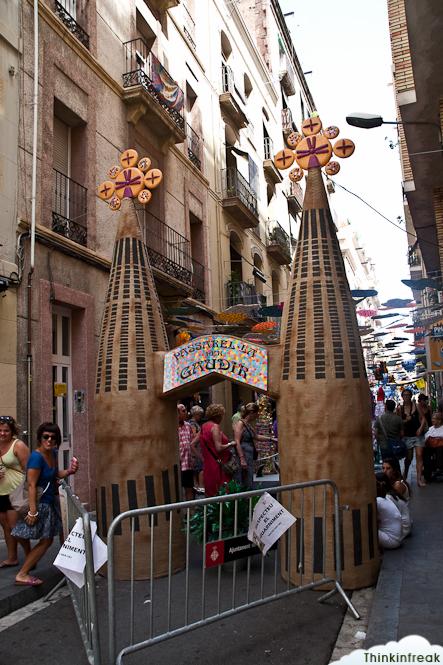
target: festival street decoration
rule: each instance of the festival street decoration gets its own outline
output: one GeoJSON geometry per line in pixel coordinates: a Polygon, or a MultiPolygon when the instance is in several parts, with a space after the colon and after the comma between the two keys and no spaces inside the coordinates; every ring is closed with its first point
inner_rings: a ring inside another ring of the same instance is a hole
{"type": "MultiPolygon", "coordinates": [[[[322,175],[332,158],[347,159],[354,153],[355,145],[348,138],[338,138],[337,127],[323,128],[320,118],[316,116],[303,121],[301,140],[298,136],[293,147],[283,149],[275,155],[274,164],[280,170],[288,169],[295,163],[307,177],[302,219],[289,289],[289,297],[283,313],[281,338],[282,349],[279,398],[277,405],[281,482],[309,481],[324,477],[332,479],[338,486],[341,502],[350,508],[343,512],[342,530],[345,554],[343,576],[345,588],[358,588],[373,584],[376,580],[379,562],[377,543],[376,511],[372,453],[369,391],[353,297],[362,298],[378,294],[375,290],[350,291],[322,175]]],[[[324,528],[327,542],[333,539],[334,525],[331,520],[318,529],[308,527],[316,521],[316,502],[306,498],[303,506],[293,506],[293,515],[303,520],[303,562],[294,549],[290,564],[282,547],[282,575],[296,584],[304,583],[303,570],[315,570],[315,552],[323,551],[324,537],[320,533],[324,528]]],[[[333,571],[334,561],[331,555],[325,565],[333,571]]]]}

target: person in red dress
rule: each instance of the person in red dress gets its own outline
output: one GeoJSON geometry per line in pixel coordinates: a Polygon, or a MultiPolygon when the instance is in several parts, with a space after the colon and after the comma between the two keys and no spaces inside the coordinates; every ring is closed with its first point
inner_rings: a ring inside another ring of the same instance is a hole
{"type": "Polygon", "coordinates": [[[204,475],[205,497],[216,496],[220,487],[226,482],[231,480],[230,476],[224,473],[218,460],[225,463],[230,459],[231,453],[230,449],[236,446],[235,442],[228,442],[228,439],[219,426],[225,414],[225,408],[220,404],[212,404],[207,407],[205,417],[207,421],[202,426],[200,437],[200,446],[203,457],[204,469],[204,475]]]}

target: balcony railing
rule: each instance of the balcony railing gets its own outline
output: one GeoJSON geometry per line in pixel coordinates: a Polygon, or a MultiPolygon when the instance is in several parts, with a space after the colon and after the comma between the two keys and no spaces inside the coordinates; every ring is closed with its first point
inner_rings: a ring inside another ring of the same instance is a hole
{"type": "Polygon", "coordinates": [[[272,160],[274,155],[273,142],[271,138],[265,135],[264,140],[264,159],[267,160],[272,160]]]}
{"type": "Polygon", "coordinates": [[[183,10],[183,31],[188,41],[193,49],[196,50],[195,33],[195,22],[189,11],[184,3],[182,4],[183,10]]]}
{"type": "Polygon", "coordinates": [[[266,297],[263,295],[256,292],[255,285],[240,281],[229,281],[227,284],[227,296],[228,306],[231,306],[239,304],[257,304],[258,307],[266,305],[266,297]]]}
{"type": "Polygon", "coordinates": [[[267,227],[267,247],[270,254],[282,265],[286,265],[290,263],[291,259],[291,244],[289,236],[279,223],[276,221],[269,221],[267,227]]]}
{"type": "Polygon", "coordinates": [[[54,0],[54,10],[61,20],[67,27],[85,47],[89,49],[89,36],[86,32],[77,22],[73,16],[75,12],[75,0],[64,0],[61,2],[54,0]]]}
{"type": "Polygon", "coordinates": [[[169,115],[181,130],[185,131],[185,124],[183,112],[184,100],[184,95],[181,89],[151,51],[142,38],[138,38],[124,43],[125,61],[125,68],[123,76],[123,87],[128,88],[141,85],[146,91],[169,115]]]}
{"type": "Polygon", "coordinates": [[[143,207],[136,205],[139,219],[145,221],[142,225],[145,242],[152,267],[179,281],[194,290],[192,296],[199,300],[204,301],[205,297],[205,267],[191,257],[191,244],[188,239],[153,215],[143,207]]]}
{"type": "Polygon", "coordinates": [[[53,197],[52,216],[52,230],[61,235],[79,244],[87,246],[87,189],[62,173],[54,169],[53,197]]]}
{"type": "Polygon", "coordinates": [[[250,185],[247,181],[235,167],[230,167],[225,170],[224,177],[224,190],[223,194],[224,198],[229,198],[236,197],[247,207],[250,212],[256,216],[258,216],[257,198],[250,185]]]}
{"type": "Polygon", "coordinates": [[[187,124],[187,150],[189,159],[200,171],[202,166],[201,161],[201,139],[189,124],[187,124]]]}
{"type": "Polygon", "coordinates": [[[282,115],[282,129],[284,134],[288,134],[294,131],[297,131],[297,126],[293,120],[292,113],[291,109],[286,107],[282,109],[281,113],[282,115]]]}
{"type": "Polygon", "coordinates": [[[192,264],[193,270],[192,275],[193,297],[201,302],[205,302],[205,267],[200,263],[194,259],[192,259],[192,264]]]}
{"type": "Polygon", "coordinates": [[[234,78],[232,70],[226,63],[222,63],[222,93],[228,93],[226,92],[232,93],[234,90],[234,78]]]}
{"type": "Polygon", "coordinates": [[[422,263],[421,264],[421,259],[419,253],[415,250],[412,249],[408,251],[408,263],[409,267],[421,267],[422,263]]]}

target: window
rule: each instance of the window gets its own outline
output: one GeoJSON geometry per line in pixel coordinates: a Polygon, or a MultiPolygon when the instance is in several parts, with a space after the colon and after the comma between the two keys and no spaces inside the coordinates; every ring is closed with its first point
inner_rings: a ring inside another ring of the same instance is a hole
{"type": "Polygon", "coordinates": [[[62,442],[59,449],[59,468],[66,468],[69,464],[72,448],[72,392],[71,369],[71,310],[57,307],[53,309],[52,320],[52,366],[53,420],[60,428],[62,436],[62,442]]]}

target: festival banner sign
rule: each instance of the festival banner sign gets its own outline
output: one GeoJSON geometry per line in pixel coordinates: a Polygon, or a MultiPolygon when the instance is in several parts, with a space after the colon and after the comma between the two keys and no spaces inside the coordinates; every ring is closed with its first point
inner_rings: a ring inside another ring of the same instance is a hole
{"type": "Polygon", "coordinates": [[[268,357],[266,348],[238,338],[222,335],[207,335],[195,339],[167,353],[164,360],[164,370],[163,391],[166,393],[186,384],[214,374],[249,385],[254,390],[267,391],[268,369],[268,357]]]}

